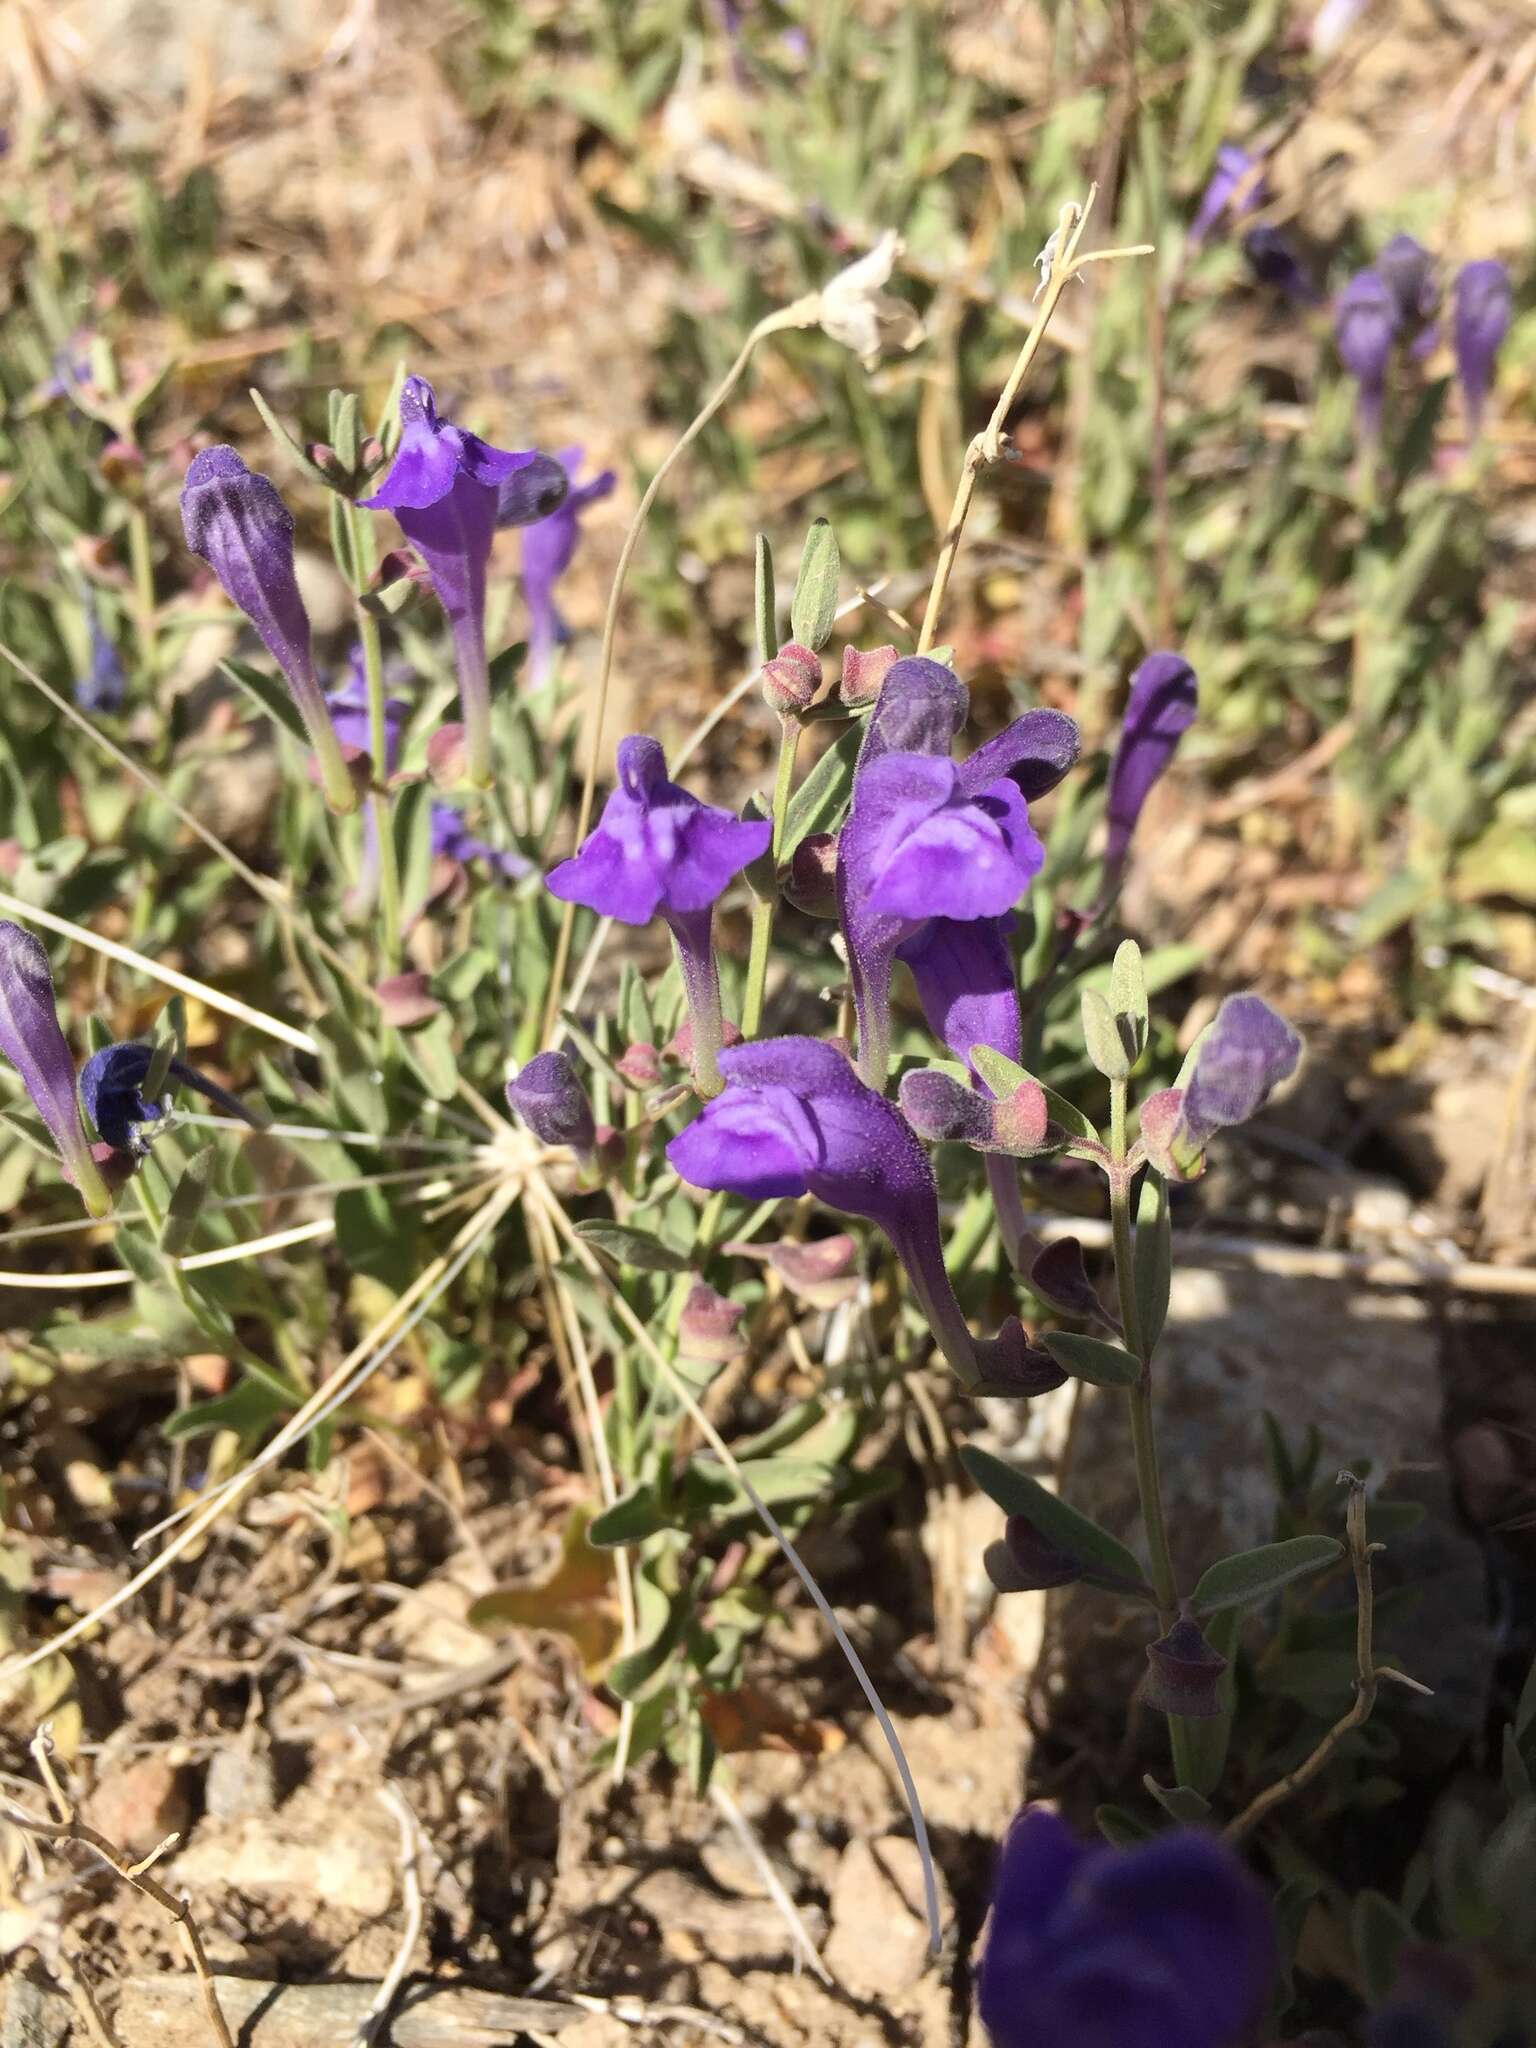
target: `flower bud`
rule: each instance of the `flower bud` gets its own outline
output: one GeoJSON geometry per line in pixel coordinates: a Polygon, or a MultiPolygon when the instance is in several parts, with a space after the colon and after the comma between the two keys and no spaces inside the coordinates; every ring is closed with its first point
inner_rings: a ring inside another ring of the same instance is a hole
{"type": "Polygon", "coordinates": [[[1143,1700],[1157,1711],[1186,1718],[1211,1719],[1223,1713],[1220,1684],[1228,1662],[1205,1638],[1197,1623],[1188,1617],[1178,1619],[1165,1637],[1147,1647],[1149,1670],[1140,1690],[1143,1700]]]}
{"type": "Polygon", "coordinates": [[[761,670],[761,687],[764,701],[779,718],[799,718],[809,708],[821,686],[822,674],[820,660],[813,651],[797,642],[790,641],[772,658],[764,663],[761,670]]]}
{"type": "Polygon", "coordinates": [[[574,1067],[566,1054],[558,1050],[539,1053],[529,1060],[506,1086],[508,1104],[533,1134],[545,1145],[568,1145],[581,1156],[591,1155],[597,1137],[591,1107],[574,1067]]]}
{"type": "Polygon", "coordinates": [[[384,1021],[394,1028],[404,1030],[422,1024],[440,1012],[443,1006],[431,993],[429,976],[417,971],[408,971],[387,978],[378,984],[375,991],[384,1021]]]}
{"type": "Polygon", "coordinates": [[[661,1057],[654,1045],[638,1042],[630,1045],[615,1063],[616,1070],[625,1078],[641,1088],[659,1085],[661,1078],[661,1057]]]}
{"type": "Polygon", "coordinates": [[[703,1283],[696,1283],[690,1290],[679,1318],[678,1347],[680,1356],[718,1364],[726,1363],[745,1354],[748,1344],[737,1328],[745,1312],[744,1305],[731,1301],[703,1283]]]}
{"type": "Polygon", "coordinates": [[[889,670],[899,657],[899,652],[892,644],[864,652],[851,647],[844,648],[838,694],[840,702],[848,709],[860,709],[874,701],[889,670]]]}
{"type": "Polygon", "coordinates": [[[1105,1311],[1087,1271],[1081,1243],[1077,1238],[1068,1236],[1048,1245],[1034,1258],[1028,1274],[1029,1285],[1047,1301],[1065,1314],[1084,1320],[1105,1318],[1105,1311]]]}
{"type": "Polygon", "coordinates": [[[835,919],[837,915],[835,884],[838,844],[835,832],[811,833],[800,841],[778,877],[784,898],[794,907],[813,918],[835,919]]]}
{"type": "Polygon", "coordinates": [[[856,1241],[849,1235],[840,1233],[808,1242],[784,1241],[770,1245],[736,1241],[723,1247],[730,1254],[763,1260],[775,1273],[790,1295],[818,1310],[830,1310],[853,1298],[859,1290],[856,1241]]]}
{"type": "Polygon", "coordinates": [[[1507,268],[1495,259],[1470,262],[1460,270],[1455,280],[1453,333],[1457,368],[1469,429],[1475,435],[1480,429],[1487,397],[1492,385],[1497,357],[1512,318],[1511,288],[1507,268]]]}
{"type": "Polygon", "coordinates": [[[426,749],[426,763],[429,777],[435,787],[446,790],[460,787],[466,779],[467,765],[466,731],[463,723],[449,722],[438,727],[429,738],[426,749]]]}
{"type": "Polygon", "coordinates": [[[898,1093],[901,1110],[918,1135],[931,1142],[959,1141],[980,1149],[989,1149],[992,1135],[993,1105],[988,1099],[938,1069],[918,1069],[902,1076],[898,1093]]]}

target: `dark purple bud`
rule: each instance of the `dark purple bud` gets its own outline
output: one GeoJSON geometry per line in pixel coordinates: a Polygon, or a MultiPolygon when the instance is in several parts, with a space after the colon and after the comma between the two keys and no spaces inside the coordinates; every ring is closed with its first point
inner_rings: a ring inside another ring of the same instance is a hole
{"type": "Polygon", "coordinates": [[[1228,1662],[1205,1638],[1196,1622],[1186,1617],[1176,1621],[1166,1636],[1147,1647],[1149,1669],[1141,1687],[1141,1696],[1148,1705],[1165,1714],[1194,1719],[1213,1719],[1223,1712],[1220,1683],[1228,1662]]]}
{"type": "Polygon", "coordinates": [[[1179,1829],[1124,1850],[1079,1840],[1056,1814],[1035,1806],[1019,1815],[1002,1845],[978,1984],[978,2009],[995,2048],[1230,2048],[1254,2038],[1274,1977],[1276,1948],[1267,1896],[1233,1850],[1211,1834],[1179,1829]]]}
{"type": "Polygon", "coordinates": [[[52,977],[46,952],[35,937],[10,921],[0,921],[0,1053],[16,1068],[32,1103],[48,1129],[67,1173],[93,1216],[106,1215],[112,1199],[94,1160],[81,1124],[74,1063],[58,1021],[52,977]]]}
{"type": "Polygon", "coordinates": [[[1190,664],[1174,652],[1158,651],[1147,655],[1132,677],[1122,729],[1110,771],[1107,802],[1106,877],[1112,879],[1122,870],[1139,817],[1152,788],[1170,763],[1180,739],[1195,717],[1197,706],[1197,681],[1190,664]]]}
{"type": "Polygon", "coordinates": [[[1280,291],[1295,304],[1311,304],[1318,295],[1282,232],[1275,227],[1262,225],[1249,231],[1244,237],[1243,248],[1253,274],[1260,283],[1280,291]]]}
{"type": "Polygon", "coordinates": [[[1049,1353],[1032,1345],[1019,1319],[1011,1317],[1004,1322],[995,1338],[975,1340],[975,1353],[981,1368],[981,1379],[969,1390],[980,1396],[1025,1400],[1050,1392],[1065,1384],[1066,1376],[1049,1353]]]}
{"type": "Polygon", "coordinates": [[[807,915],[828,920],[837,917],[836,876],[838,842],[836,833],[814,833],[800,841],[780,875],[780,885],[787,901],[807,915]]]}
{"type": "Polygon", "coordinates": [[[900,657],[896,646],[887,645],[868,651],[861,651],[851,647],[844,648],[838,694],[840,702],[848,709],[860,709],[874,701],[891,669],[900,657]]]}
{"type": "Polygon", "coordinates": [[[744,1355],[747,1349],[746,1337],[738,1328],[745,1312],[744,1305],[731,1301],[703,1283],[695,1283],[689,1292],[680,1315],[678,1329],[678,1349],[681,1356],[706,1362],[722,1364],[744,1355]]]}
{"type": "Polygon", "coordinates": [[[781,718],[801,716],[810,706],[823,683],[820,659],[813,651],[792,640],[781,648],[777,655],[763,664],[761,671],[761,690],[769,709],[781,718]]]}
{"type": "Polygon", "coordinates": [[[1364,269],[1348,281],[1336,301],[1334,320],[1335,341],[1341,362],[1358,387],[1358,414],[1361,430],[1372,437],[1379,430],[1386,374],[1399,329],[1401,315],[1395,298],[1375,269],[1364,269]]]}
{"type": "Polygon", "coordinates": [[[1392,238],[1379,253],[1372,267],[1389,294],[1397,313],[1399,330],[1405,335],[1411,335],[1434,318],[1439,296],[1434,274],[1434,260],[1430,253],[1411,236],[1401,233],[1392,238]]]}
{"type": "Polygon", "coordinates": [[[558,514],[568,497],[570,480],[562,461],[535,451],[531,461],[508,477],[498,486],[495,522],[496,528],[526,527],[558,514]]]}
{"type": "Polygon", "coordinates": [[[860,767],[888,752],[915,753],[947,756],[953,739],[966,720],[969,700],[967,691],[953,671],[925,656],[900,659],[888,669],[867,724],[860,755],[860,767]]]}
{"type": "Polygon", "coordinates": [[[553,1050],[534,1055],[506,1085],[507,1100],[515,1113],[545,1146],[567,1145],[583,1157],[591,1154],[596,1136],[592,1110],[572,1062],[564,1052],[553,1050]]]}
{"type": "Polygon", "coordinates": [[[1197,1050],[1193,1070],[1185,1089],[1181,1122],[1183,1138],[1201,1151],[1215,1130],[1247,1121],[1257,1113],[1272,1090],[1295,1070],[1303,1045],[1299,1035],[1262,997],[1247,993],[1226,998],[1197,1050]]]}
{"type": "Polygon", "coordinates": [[[1479,260],[1464,265],[1455,279],[1453,333],[1458,376],[1470,431],[1474,435],[1480,432],[1487,398],[1493,382],[1496,360],[1512,319],[1512,296],[1508,272],[1502,263],[1492,260],[1479,260]]]}
{"type": "Polygon", "coordinates": [[[329,719],[313,667],[310,624],[294,572],[293,519],[268,477],[250,471],[232,447],[216,446],[197,453],[188,470],[180,501],[187,546],[209,564],[227,596],[249,619],[289,685],[318,762],[326,798],[334,810],[345,813],[357,807],[357,793],[329,719]]]}

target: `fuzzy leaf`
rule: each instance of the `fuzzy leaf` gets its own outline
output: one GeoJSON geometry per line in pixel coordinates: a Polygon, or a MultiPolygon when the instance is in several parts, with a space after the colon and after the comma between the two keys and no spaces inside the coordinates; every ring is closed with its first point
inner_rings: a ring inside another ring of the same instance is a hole
{"type": "Polygon", "coordinates": [[[1291,1582],[1336,1561],[1343,1553],[1343,1546],[1334,1538],[1311,1534],[1264,1546],[1220,1560],[1205,1572],[1194,1590],[1194,1604],[1202,1614],[1228,1607],[1253,1604],[1263,1601],[1291,1582]]]}
{"type": "Polygon", "coordinates": [[[1119,1576],[1138,1582],[1145,1580],[1145,1572],[1131,1550],[1035,1480],[972,1444],[960,1447],[960,1460],[974,1482],[1006,1513],[1023,1516],[1051,1542],[1070,1556],[1096,1564],[1119,1576]]]}
{"type": "Polygon", "coordinates": [[[681,1273],[690,1270],[690,1257],[673,1249],[652,1233],[605,1219],[589,1219],[577,1223],[574,1228],[580,1237],[621,1264],[647,1271],[681,1273]]]}
{"type": "Polygon", "coordinates": [[[1099,1386],[1132,1386],[1140,1375],[1140,1362],[1122,1347],[1091,1336],[1051,1331],[1041,1341],[1059,1366],[1072,1377],[1099,1386]]]}
{"type": "Polygon", "coordinates": [[[792,638],[817,653],[827,644],[836,615],[840,557],[834,532],[828,521],[821,517],[812,524],[804,545],[791,610],[792,638]]]}

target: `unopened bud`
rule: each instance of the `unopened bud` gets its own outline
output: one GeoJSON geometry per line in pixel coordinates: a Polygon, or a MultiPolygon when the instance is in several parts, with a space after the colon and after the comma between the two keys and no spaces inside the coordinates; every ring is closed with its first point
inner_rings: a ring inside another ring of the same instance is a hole
{"type": "Polygon", "coordinates": [[[443,1006],[431,993],[429,977],[421,972],[408,971],[387,978],[378,984],[375,991],[384,1021],[397,1029],[408,1029],[425,1022],[440,1012],[443,1006]]]}
{"type": "Polygon", "coordinates": [[[690,1290],[681,1313],[678,1326],[678,1348],[680,1356],[722,1365],[744,1354],[747,1344],[738,1327],[744,1314],[744,1306],[721,1295],[703,1283],[696,1283],[690,1290]]]}
{"type": "Polygon", "coordinates": [[[462,785],[466,776],[467,752],[465,729],[461,723],[451,722],[438,727],[428,740],[426,751],[428,776],[438,789],[451,789],[462,785]]]}
{"type": "Polygon", "coordinates": [[[569,1056],[557,1050],[539,1053],[529,1060],[506,1086],[508,1104],[534,1135],[545,1145],[568,1145],[580,1155],[590,1155],[597,1139],[591,1106],[569,1056]]]}
{"type": "Polygon", "coordinates": [[[837,913],[835,879],[838,847],[837,834],[825,832],[809,834],[798,843],[790,859],[780,871],[779,882],[784,897],[793,907],[815,918],[836,919],[837,913]]]}
{"type": "Polygon", "coordinates": [[[658,1085],[661,1078],[661,1057],[654,1045],[637,1041],[629,1046],[615,1063],[616,1069],[624,1078],[642,1088],[658,1085]]]}
{"type": "Polygon", "coordinates": [[[784,646],[776,656],[764,663],[761,672],[761,687],[765,702],[780,718],[801,717],[810,706],[821,686],[822,674],[819,658],[812,650],[792,640],[784,646]]]}
{"type": "Polygon", "coordinates": [[[897,648],[891,644],[865,652],[851,647],[844,648],[838,694],[841,704],[850,709],[860,709],[872,703],[878,694],[887,673],[899,657],[897,648]]]}

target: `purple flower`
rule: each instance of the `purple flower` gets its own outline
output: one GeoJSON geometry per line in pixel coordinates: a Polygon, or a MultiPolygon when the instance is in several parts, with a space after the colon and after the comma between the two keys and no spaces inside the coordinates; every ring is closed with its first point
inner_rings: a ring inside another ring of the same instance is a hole
{"type": "Polygon", "coordinates": [[[453,634],[467,744],[468,780],[486,788],[492,780],[489,682],[485,643],[486,574],[496,525],[543,518],[564,496],[564,472],[534,451],[501,451],[437,415],[432,387],[419,377],[406,378],[400,397],[401,436],[392,464],[376,492],[361,503],[369,509],[392,509],[406,538],[424,562],[453,634]]]}
{"type": "Polygon", "coordinates": [[[112,1200],[81,1124],[74,1063],[59,1024],[51,971],[46,953],[35,937],[10,921],[0,921],[0,1053],[15,1067],[34,1106],[50,1133],[66,1171],[93,1216],[105,1215],[112,1200]]]}
{"type": "Polygon", "coordinates": [[[592,1109],[573,1064],[565,1053],[554,1049],[534,1055],[507,1084],[506,1093],[510,1107],[544,1145],[567,1145],[584,1157],[590,1155],[597,1141],[592,1109]]]}
{"type": "Polygon", "coordinates": [[[1042,1808],[1025,1808],[1003,1841],[978,1989],[978,2010],[997,2048],[1241,2048],[1261,2016],[1275,1969],[1275,1946],[1268,1904],[1259,1885],[1230,1848],[1210,1836],[1183,1829],[1124,1850],[1079,1841],[1061,1818],[1042,1808]]]}
{"type": "MultiPolygon", "coordinates": [[[[351,651],[347,680],[341,688],[328,694],[325,701],[328,718],[342,748],[372,756],[372,737],[367,682],[361,643],[356,643],[351,651]]],[[[403,698],[386,696],[383,708],[385,760],[372,763],[375,780],[384,781],[395,772],[411,705],[403,698]]],[[[386,681],[397,679],[401,671],[393,665],[386,681]]]]}
{"type": "Polygon", "coordinates": [[[1215,168],[1189,228],[1188,241],[1197,246],[1236,202],[1235,213],[1240,218],[1254,211],[1263,204],[1267,196],[1261,170],[1261,159],[1254,158],[1237,145],[1224,144],[1218,149],[1215,168]],[[1244,187],[1242,199],[1235,199],[1240,186],[1244,187]]]}
{"type": "Polygon", "coordinates": [[[707,805],[667,779],[663,748],[651,737],[630,735],[617,748],[618,782],[596,826],[574,857],[558,865],[545,880],[551,894],[629,924],[643,924],[659,913],[672,931],[692,1021],[696,1082],[710,1093],[719,1088],[715,1061],[723,1035],[717,970],[711,941],[712,907],[735,874],[768,851],[771,822],[739,820],[726,811],[707,805]]]}
{"type": "Polygon", "coordinates": [[[871,1221],[884,1232],[901,1260],[943,1354],[967,1387],[989,1386],[1015,1393],[1035,1393],[1063,1382],[1049,1356],[1031,1351],[1019,1323],[1011,1319],[994,1341],[972,1339],[944,1268],[934,1179],[924,1150],[895,1106],[861,1082],[840,1050],[808,1037],[787,1037],[731,1047],[718,1056],[725,1087],[667,1147],[667,1158],[683,1179],[698,1187],[732,1192],[752,1201],[810,1195],[830,1208],[871,1221]]]}
{"type": "Polygon", "coordinates": [[[355,810],[357,794],[327,713],[313,667],[310,623],[295,577],[292,517],[269,478],[250,471],[232,447],[218,446],[197,453],[188,470],[180,501],[187,546],[209,564],[227,596],[245,613],[288,682],[318,761],[326,797],[335,811],[355,810]]]}
{"type": "Polygon", "coordinates": [[[502,881],[515,881],[533,872],[533,863],[516,851],[499,849],[470,832],[460,811],[449,803],[433,802],[429,822],[431,852],[438,860],[449,862],[457,870],[473,862],[480,862],[502,881]]]}
{"type": "Polygon", "coordinates": [[[1511,285],[1506,267],[1496,260],[1486,259],[1466,263],[1457,274],[1453,289],[1454,307],[1453,332],[1457,371],[1469,428],[1473,436],[1480,432],[1488,393],[1492,386],[1496,360],[1512,318],[1511,285]]]}
{"type": "Polygon", "coordinates": [[[1202,1146],[1217,1129],[1245,1122],[1255,1116],[1273,1089],[1295,1070],[1303,1046],[1300,1036],[1264,999],[1250,992],[1227,997],[1197,1051],[1193,1072],[1184,1093],[1184,1130],[1202,1146]]]}
{"type": "MultiPolygon", "coordinates": [[[[168,1101],[147,1099],[142,1090],[156,1053],[151,1045],[133,1040],[105,1045],[88,1059],[79,1077],[79,1094],[98,1136],[115,1152],[140,1159],[149,1149],[142,1128],[166,1116],[168,1101]]],[[[177,1058],[169,1061],[167,1080],[195,1090],[222,1110],[254,1125],[257,1121],[237,1099],[177,1058]]]]}
{"type": "Polygon", "coordinates": [[[1013,1056],[1019,1040],[1017,995],[1002,922],[1043,864],[1044,852],[1028,821],[1027,802],[1051,789],[1076,759],[1079,742],[1076,724],[1058,712],[1030,711],[958,765],[949,759],[950,744],[967,714],[967,692],[950,670],[926,657],[911,657],[890,667],[869,719],[854,778],[851,809],[838,841],[837,892],[859,1025],[860,1071],[872,1085],[883,1081],[889,1061],[891,975],[898,956],[912,968],[926,1016],[962,1059],[982,1040],[1013,1056]]]}
{"type": "Polygon", "coordinates": [[[536,688],[548,679],[557,649],[570,635],[555,600],[556,587],[571,563],[579,541],[581,514],[612,491],[616,481],[615,471],[606,468],[581,485],[574,483],[584,459],[584,449],[573,445],[559,452],[558,461],[571,487],[557,509],[524,528],[522,538],[521,581],[529,616],[528,651],[528,681],[536,688]]]}
{"type": "Polygon", "coordinates": [[[1362,432],[1373,437],[1380,427],[1386,375],[1399,329],[1400,308],[1391,290],[1373,268],[1357,272],[1345,285],[1336,302],[1334,320],[1335,341],[1341,362],[1358,385],[1357,414],[1362,432]]]}
{"type": "Polygon", "coordinates": [[[104,630],[94,599],[87,598],[87,613],[91,658],[89,671],[75,681],[74,696],[77,707],[88,713],[109,713],[117,711],[122,705],[126,691],[126,679],[120,659],[112,642],[104,630]]]}
{"type": "Polygon", "coordinates": [[[1147,1097],[1141,1105],[1141,1142],[1151,1163],[1175,1179],[1191,1178],[1200,1171],[1205,1150],[1217,1130],[1244,1122],[1256,1115],[1274,1088],[1294,1072],[1302,1051],[1302,1037],[1261,996],[1247,992],[1226,998],[1211,1025],[1197,1042],[1180,1084],[1147,1097]]]}
{"type": "Polygon", "coordinates": [[[1111,887],[1123,868],[1135,828],[1150,791],[1167,768],[1182,735],[1196,717],[1198,684],[1192,667],[1180,656],[1166,650],[1150,653],[1134,672],[1119,740],[1110,770],[1107,801],[1106,882],[1111,887]]]}

